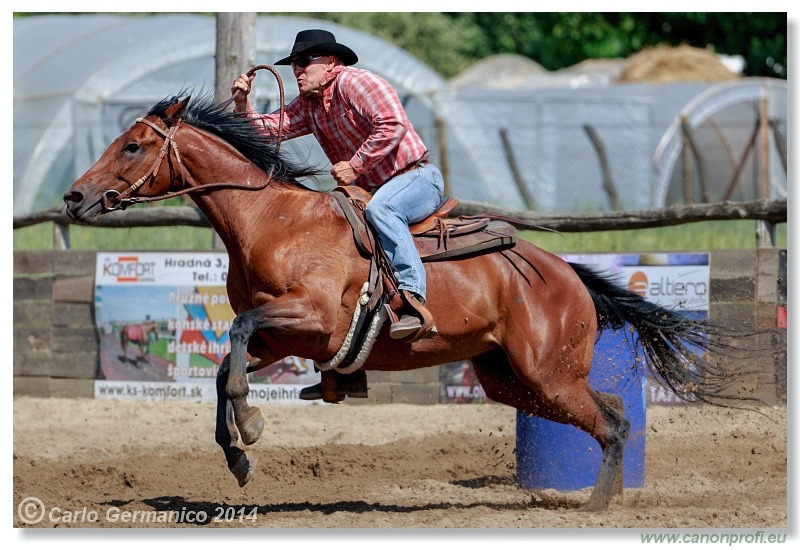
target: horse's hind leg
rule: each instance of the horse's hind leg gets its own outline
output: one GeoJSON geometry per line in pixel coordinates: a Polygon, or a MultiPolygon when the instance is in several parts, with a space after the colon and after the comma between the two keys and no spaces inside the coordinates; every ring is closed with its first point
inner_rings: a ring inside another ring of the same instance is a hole
{"type": "Polygon", "coordinates": [[[587,377],[579,374],[568,378],[558,374],[558,369],[549,369],[547,373],[534,377],[527,375],[524,381],[516,374],[502,349],[473,359],[476,373],[489,399],[511,406],[518,410],[556,422],[573,425],[588,433],[597,440],[603,452],[603,458],[592,494],[582,510],[590,511],[606,509],[611,499],[618,476],[621,475],[623,455],[629,429],[629,422],[603,401],[601,397],[589,387],[587,377]]]}
{"type": "Polygon", "coordinates": [[[581,509],[585,511],[594,511],[606,509],[611,498],[622,485],[622,468],[625,447],[629,433],[630,425],[629,421],[623,417],[597,393],[592,390],[592,396],[605,420],[611,428],[609,435],[606,439],[606,445],[603,449],[603,457],[594,489],[589,499],[581,509]]]}

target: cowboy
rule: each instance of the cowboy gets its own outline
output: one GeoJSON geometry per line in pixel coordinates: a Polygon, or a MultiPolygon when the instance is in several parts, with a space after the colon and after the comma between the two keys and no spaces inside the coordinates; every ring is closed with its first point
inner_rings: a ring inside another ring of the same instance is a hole
{"type": "MultiPolygon", "coordinates": [[[[387,81],[374,73],[353,66],[359,59],[350,48],[337,42],[334,35],[327,30],[311,29],[298,32],[289,56],[276,61],[274,65],[291,65],[300,94],[286,106],[283,134],[288,139],[313,134],[332,164],[331,174],[339,186],[356,185],[375,194],[366,206],[366,218],[374,229],[394,268],[399,290],[410,307],[389,327],[390,338],[408,341],[430,336],[435,332],[435,324],[424,332],[420,314],[431,316],[425,307],[426,273],[409,230],[409,225],[421,221],[436,211],[442,202],[443,178],[438,168],[429,161],[426,147],[408,119],[397,93],[387,81]]],[[[242,74],[232,84],[231,91],[235,99],[235,111],[244,112],[263,123],[271,131],[278,133],[279,111],[264,115],[254,111],[248,98],[254,76],[242,74]]]]}

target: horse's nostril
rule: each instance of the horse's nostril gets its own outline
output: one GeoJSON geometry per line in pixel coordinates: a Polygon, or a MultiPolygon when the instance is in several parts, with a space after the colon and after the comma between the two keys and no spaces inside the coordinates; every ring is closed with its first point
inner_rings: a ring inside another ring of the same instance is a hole
{"type": "Polygon", "coordinates": [[[75,191],[68,191],[63,195],[63,199],[65,203],[70,204],[80,203],[83,199],[83,195],[79,192],[75,191]]]}

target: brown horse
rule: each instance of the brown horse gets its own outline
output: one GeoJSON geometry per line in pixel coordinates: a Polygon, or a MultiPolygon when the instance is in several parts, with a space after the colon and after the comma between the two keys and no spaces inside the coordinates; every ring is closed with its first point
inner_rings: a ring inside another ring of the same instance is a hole
{"type": "Polygon", "coordinates": [[[141,356],[134,361],[138,363],[139,359],[145,360],[149,365],[151,359],[149,345],[151,334],[158,338],[158,323],[151,321],[139,324],[127,324],[123,326],[120,332],[120,342],[123,352],[124,361],[127,365],[128,361],[127,347],[129,343],[137,345],[141,356]]]}
{"type": "MultiPolygon", "coordinates": [[[[101,215],[142,199],[188,192],[223,240],[229,255],[227,289],[236,317],[230,330],[231,352],[223,362],[217,378],[218,401],[216,439],[223,449],[230,470],[242,486],[254,475],[254,463],[236,444],[240,435],[246,446],[257,441],[265,424],[258,408],[249,406],[247,372],[293,354],[322,363],[330,360],[343,345],[363,283],[368,280],[370,264],[358,251],[343,211],[331,194],[308,189],[296,181],[317,172],[289,162],[276,152],[276,138],[264,135],[256,124],[205,97],[195,101],[177,96],[160,102],[113,142],[97,162],[64,195],[69,217],[89,224],[101,215]]],[[[407,370],[470,359],[487,398],[553,421],[575,425],[597,439],[604,453],[594,490],[583,509],[596,511],[607,507],[620,471],[630,424],[591,389],[587,379],[599,328],[630,325],[638,331],[649,364],[665,384],[687,399],[711,401],[723,396],[736,376],[692,351],[710,346],[714,329],[706,322],[693,321],[651,303],[584,266],[572,265],[528,242],[518,241],[512,249],[448,262],[427,263],[429,305],[438,326],[438,336],[410,344],[390,339],[386,330],[380,332],[363,369],[383,371],[407,370]]]]}

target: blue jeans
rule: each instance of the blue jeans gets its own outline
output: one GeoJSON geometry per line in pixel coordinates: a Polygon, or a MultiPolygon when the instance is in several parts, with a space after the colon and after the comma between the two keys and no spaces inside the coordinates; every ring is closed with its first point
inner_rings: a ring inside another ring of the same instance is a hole
{"type": "Polygon", "coordinates": [[[395,275],[399,288],[408,290],[426,298],[426,273],[408,226],[423,220],[437,210],[442,203],[443,189],[443,176],[435,165],[429,163],[424,166],[392,178],[378,189],[366,207],[366,218],[375,230],[382,245],[395,269],[395,275]]]}

